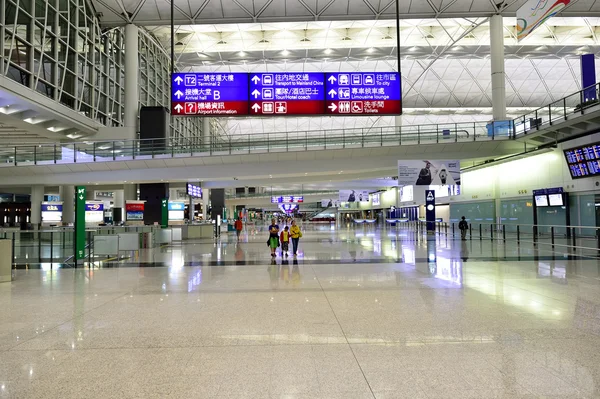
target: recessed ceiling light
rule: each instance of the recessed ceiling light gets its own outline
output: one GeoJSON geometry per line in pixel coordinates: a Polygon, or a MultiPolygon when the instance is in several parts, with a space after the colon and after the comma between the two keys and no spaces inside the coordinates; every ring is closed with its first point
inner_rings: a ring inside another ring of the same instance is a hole
{"type": "Polygon", "coordinates": [[[286,56],[287,56],[291,53],[286,49],[285,48],[282,52],[281,50],[281,55],[286,56]]]}
{"type": "Polygon", "coordinates": [[[368,53],[372,53],[376,50],[375,49],[371,47],[372,48],[368,48],[367,51],[368,53]]]}
{"type": "Polygon", "coordinates": [[[245,57],[246,55],[247,54],[243,51],[241,51],[237,54],[241,57],[245,57]]]}
{"type": "Polygon", "coordinates": [[[334,51],[332,49],[328,48],[324,50],[324,53],[326,54],[330,54],[334,51]]]}

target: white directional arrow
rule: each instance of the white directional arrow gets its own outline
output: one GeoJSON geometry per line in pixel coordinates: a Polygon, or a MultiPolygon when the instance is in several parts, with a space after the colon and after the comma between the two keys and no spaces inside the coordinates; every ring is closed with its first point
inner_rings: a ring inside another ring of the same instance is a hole
{"type": "Polygon", "coordinates": [[[79,199],[82,200],[83,200],[84,197],[83,196],[79,196],[79,199]]]}
{"type": "Polygon", "coordinates": [[[250,79],[252,80],[254,84],[258,84],[258,83],[261,79],[256,75],[255,75],[250,79]]]}
{"type": "Polygon", "coordinates": [[[180,105],[182,104],[177,104],[174,108],[179,114],[183,108],[184,107],[180,105]]]}
{"type": "Polygon", "coordinates": [[[180,85],[183,81],[183,79],[179,76],[178,76],[173,80],[178,84],[176,85],[180,85]]]}
{"type": "Polygon", "coordinates": [[[327,107],[332,111],[330,112],[335,112],[338,107],[337,107],[335,103],[333,103],[329,106],[327,107]]]}
{"type": "Polygon", "coordinates": [[[328,93],[332,98],[336,98],[335,97],[337,93],[337,91],[333,89],[331,89],[328,93]]]}
{"type": "Polygon", "coordinates": [[[184,95],[182,91],[178,90],[173,94],[179,99],[184,95]]]}
{"type": "Polygon", "coordinates": [[[260,93],[259,91],[255,89],[251,94],[256,98],[254,99],[259,98],[257,97],[261,94],[260,93]]]}
{"type": "Polygon", "coordinates": [[[333,75],[331,75],[328,79],[330,83],[332,83],[333,84],[336,80],[337,82],[337,78],[333,75]]]}
{"type": "Polygon", "coordinates": [[[261,106],[257,103],[256,103],[251,107],[255,113],[258,113],[261,108],[261,106]]]}

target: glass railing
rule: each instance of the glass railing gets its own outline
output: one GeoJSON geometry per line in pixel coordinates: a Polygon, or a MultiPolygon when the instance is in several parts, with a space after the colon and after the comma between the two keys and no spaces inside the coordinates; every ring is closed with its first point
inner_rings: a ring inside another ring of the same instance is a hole
{"type": "Polygon", "coordinates": [[[537,131],[548,126],[562,122],[572,117],[590,113],[600,110],[600,84],[596,84],[584,89],[524,115],[513,120],[515,138],[533,131],[537,131]]]}
{"type": "Polygon", "coordinates": [[[4,146],[0,151],[0,166],[64,164],[96,162],[142,160],[157,158],[191,157],[217,155],[238,155],[258,153],[354,148],[464,142],[512,139],[573,117],[600,110],[600,83],[549,104],[512,120],[500,121],[417,125],[413,126],[390,126],[366,128],[315,130],[242,134],[237,134],[219,138],[210,143],[203,144],[194,139],[177,139],[176,143],[168,139],[97,141],[66,143],[26,145],[12,147],[4,146]]]}
{"type": "MultiPolygon", "coordinates": [[[[37,263],[60,264],[67,264],[74,265],[73,257],[74,251],[74,232],[73,227],[58,227],[39,230],[21,230],[17,228],[0,228],[0,239],[12,239],[13,264],[24,265],[37,263]]],[[[85,262],[98,262],[112,258],[117,258],[130,255],[125,251],[119,250],[117,244],[117,249],[114,254],[108,254],[104,251],[99,251],[95,246],[99,238],[110,236],[114,237],[124,233],[151,233],[146,236],[139,234],[139,249],[152,248],[175,241],[181,240],[181,226],[175,226],[169,229],[163,229],[153,226],[107,226],[105,227],[86,227],[86,237],[85,262]],[[165,237],[165,233],[171,235],[165,237]]]]}
{"type": "Polygon", "coordinates": [[[326,191],[320,190],[291,190],[289,191],[272,191],[261,193],[232,193],[226,194],[226,199],[235,199],[258,198],[268,198],[274,196],[296,196],[319,195],[323,195],[323,200],[333,195],[337,198],[339,191],[327,190],[326,191]]]}
{"type": "Polygon", "coordinates": [[[256,153],[354,148],[460,142],[484,141],[510,138],[510,133],[497,134],[489,133],[485,123],[471,122],[467,123],[435,124],[412,126],[394,126],[370,128],[318,130],[248,134],[239,134],[208,144],[199,144],[195,141],[178,140],[174,145],[167,139],[100,141],[30,145],[0,148],[0,166],[64,164],[96,162],[121,161],[218,155],[238,155],[256,153]]]}

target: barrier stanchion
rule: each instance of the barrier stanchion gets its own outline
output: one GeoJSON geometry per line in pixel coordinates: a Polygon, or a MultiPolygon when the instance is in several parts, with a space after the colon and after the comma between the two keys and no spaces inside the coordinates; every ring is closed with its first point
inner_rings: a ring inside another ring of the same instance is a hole
{"type": "Polygon", "coordinates": [[[490,238],[493,242],[494,236],[493,232],[494,230],[494,226],[492,223],[490,226],[490,238]]]}
{"type": "Polygon", "coordinates": [[[572,243],[573,249],[575,252],[576,248],[576,230],[574,226],[572,229],[572,243]]]}
{"type": "Polygon", "coordinates": [[[481,241],[482,239],[482,225],[480,222],[479,227],[479,237],[481,241]]]}
{"type": "Polygon", "coordinates": [[[520,244],[520,227],[521,226],[517,225],[517,243],[520,244]]]}
{"type": "Polygon", "coordinates": [[[551,229],[551,245],[553,249],[555,245],[554,229],[554,226],[552,226],[551,229]]]}
{"type": "Polygon", "coordinates": [[[503,241],[506,242],[506,225],[503,224],[502,227],[503,241]]]}

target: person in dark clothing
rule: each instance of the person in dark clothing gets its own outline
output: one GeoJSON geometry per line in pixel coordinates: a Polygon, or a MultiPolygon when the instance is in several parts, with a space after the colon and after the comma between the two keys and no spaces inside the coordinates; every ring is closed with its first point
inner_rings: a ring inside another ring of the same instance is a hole
{"type": "Polygon", "coordinates": [[[430,185],[433,179],[432,177],[431,168],[431,163],[427,161],[425,167],[420,170],[418,178],[415,184],[416,185],[430,185]]]}
{"type": "Polygon", "coordinates": [[[469,226],[466,220],[465,216],[462,216],[461,221],[460,221],[458,226],[461,233],[461,240],[466,240],[466,235],[469,228],[469,226]]]}

